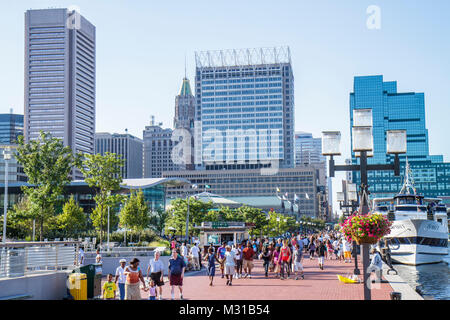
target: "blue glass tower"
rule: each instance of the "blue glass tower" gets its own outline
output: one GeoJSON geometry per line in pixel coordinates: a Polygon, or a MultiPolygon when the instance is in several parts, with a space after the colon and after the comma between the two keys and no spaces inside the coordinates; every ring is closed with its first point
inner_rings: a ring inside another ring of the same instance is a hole
{"type": "MultiPolygon", "coordinates": [[[[411,167],[418,192],[425,194],[425,196],[442,197],[450,196],[450,163],[443,163],[443,155],[429,155],[429,147],[428,132],[425,121],[425,109],[424,94],[412,92],[402,93],[397,93],[397,81],[384,82],[382,74],[374,76],[359,76],[354,78],[354,90],[350,95],[350,135],[353,124],[353,109],[372,109],[373,121],[373,131],[374,145],[373,156],[368,159],[368,164],[380,164],[393,163],[395,156],[386,154],[386,130],[407,130],[407,155],[400,155],[402,176],[404,171],[405,161],[407,157],[411,167]]],[[[378,197],[391,196],[400,190],[402,178],[395,177],[391,171],[382,171],[378,172],[369,172],[368,178],[371,197],[378,197]]],[[[352,162],[357,165],[359,159],[352,150],[352,162]]],[[[355,182],[359,183],[360,177],[358,172],[354,172],[355,182]]]]}

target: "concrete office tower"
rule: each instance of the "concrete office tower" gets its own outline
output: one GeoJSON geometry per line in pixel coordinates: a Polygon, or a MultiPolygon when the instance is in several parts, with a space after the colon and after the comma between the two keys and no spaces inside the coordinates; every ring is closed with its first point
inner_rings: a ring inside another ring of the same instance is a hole
{"type": "Polygon", "coordinates": [[[187,155],[186,164],[182,166],[190,170],[195,168],[194,163],[194,132],[195,110],[195,98],[192,93],[190,83],[188,79],[184,77],[179,95],[175,98],[175,105],[174,128],[177,135],[182,135],[182,140],[189,137],[189,141],[187,141],[183,144],[184,148],[188,148],[190,150],[183,150],[185,158],[187,155]],[[190,136],[185,135],[188,133],[190,136]],[[185,132],[182,130],[188,130],[185,132]]]}
{"type": "Polygon", "coordinates": [[[300,132],[295,132],[294,140],[295,146],[295,161],[296,165],[299,165],[315,163],[320,163],[327,162],[325,158],[322,154],[322,138],[313,138],[311,133],[304,132],[300,132]]]}
{"type": "Polygon", "coordinates": [[[244,169],[258,168],[267,163],[271,164],[276,160],[280,167],[294,167],[294,84],[289,47],[274,48],[248,49],[196,52],[196,119],[201,125],[201,143],[195,143],[196,153],[196,164],[201,162],[206,169],[244,169]]]}
{"type": "Polygon", "coordinates": [[[123,134],[97,133],[95,135],[95,153],[104,155],[107,152],[114,153],[120,155],[124,161],[121,174],[123,179],[142,178],[143,170],[143,140],[127,133],[123,134]]]}
{"type": "MultiPolygon", "coordinates": [[[[11,108],[11,113],[7,114],[0,114],[0,176],[4,181],[5,173],[5,161],[3,156],[4,146],[17,146],[17,140],[20,135],[23,135],[23,121],[24,117],[20,114],[13,114],[11,108]]],[[[23,181],[27,181],[27,178],[23,170],[23,167],[17,161],[14,155],[15,151],[15,147],[11,150],[13,155],[9,161],[8,166],[8,181],[11,182],[23,181]]]]}
{"type": "MultiPolygon", "coordinates": [[[[25,14],[25,95],[24,100],[25,108],[25,137],[26,141],[37,138],[40,130],[48,132],[53,136],[62,139],[64,145],[71,147],[74,152],[94,154],[95,114],[96,28],[76,11],[69,11],[65,9],[44,9],[42,10],[28,10],[25,14]]],[[[79,171],[75,169],[75,178],[82,178],[79,171]]]]}
{"type": "MultiPolygon", "coordinates": [[[[446,198],[447,203],[450,203],[450,185],[447,178],[450,171],[450,163],[444,163],[442,155],[429,155],[429,147],[428,130],[426,126],[424,93],[408,92],[397,93],[397,81],[384,82],[382,74],[373,76],[362,76],[354,77],[354,90],[350,95],[350,134],[352,134],[353,114],[353,109],[372,109],[373,125],[373,157],[368,158],[368,164],[380,164],[393,163],[395,157],[386,153],[386,130],[406,130],[407,136],[407,153],[400,155],[401,176],[404,176],[406,156],[412,171],[417,191],[428,197],[435,197],[446,198]]],[[[402,183],[402,177],[395,177],[393,171],[383,171],[375,172],[368,172],[368,183],[370,187],[370,197],[387,197],[397,194],[400,190],[402,183]]],[[[354,172],[352,179],[358,186],[360,182],[360,172],[354,172]]],[[[360,163],[357,156],[352,150],[352,164],[360,163]]]]}
{"type": "Polygon", "coordinates": [[[150,126],[146,126],[143,132],[143,141],[144,145],[143,152],[143,178],[158,178],[162,177],[162,172],[165,171],[179,170],[179,166],[172,161],[172,149],[175,144],[172,140],[172,129],[168,128],[162,128],[162,123],[155,124],[153,116],[150,126]]]}

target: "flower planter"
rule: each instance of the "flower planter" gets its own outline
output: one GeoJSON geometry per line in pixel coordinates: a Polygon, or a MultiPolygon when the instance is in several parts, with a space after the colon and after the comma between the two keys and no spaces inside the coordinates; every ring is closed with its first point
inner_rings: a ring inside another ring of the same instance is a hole
{"type": "Polygon", "coordinates": [[[378,241],[378,239],[366,237],[359,238],[357,237],[353,237],[353,238],[358,245],[365,244],[376,244],[378,241]]]}

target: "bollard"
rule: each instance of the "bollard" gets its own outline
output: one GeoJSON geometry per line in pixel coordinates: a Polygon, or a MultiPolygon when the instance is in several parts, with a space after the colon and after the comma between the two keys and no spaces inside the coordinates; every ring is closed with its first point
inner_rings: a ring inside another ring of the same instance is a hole
{"type": "Polygon", "coordinates": [[[401,293],[399,292],[391,292],[390,294],[391,300],[401,300],[401,293]]]}

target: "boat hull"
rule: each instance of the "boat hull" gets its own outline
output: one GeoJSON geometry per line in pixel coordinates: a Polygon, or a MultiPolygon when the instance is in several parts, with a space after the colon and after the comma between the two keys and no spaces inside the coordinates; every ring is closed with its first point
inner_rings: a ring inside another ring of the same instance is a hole
{"type": "Polygon", "coordinates": [[[448,230],[440,223],[432,220],[416,219],[406,219],[393,222],[391,229],[391,233],[384,238],[389,240],[391,252],[391,257],[392,261],[403,264],[412,265],[416,265],[436,263],[442,262],[444,257],[448,254],[448,230]]]}

